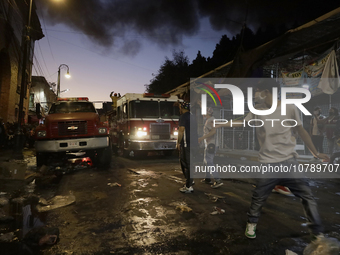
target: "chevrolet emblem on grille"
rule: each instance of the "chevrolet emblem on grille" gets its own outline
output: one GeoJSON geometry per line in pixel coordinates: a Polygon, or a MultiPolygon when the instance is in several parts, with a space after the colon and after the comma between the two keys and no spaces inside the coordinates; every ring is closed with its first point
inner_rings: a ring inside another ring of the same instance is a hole
{"type": "Polygon", "coordinates": [[[79,128],[76,126],[72,126],[68,127],[68,130],[77,130],[79,128]]]}

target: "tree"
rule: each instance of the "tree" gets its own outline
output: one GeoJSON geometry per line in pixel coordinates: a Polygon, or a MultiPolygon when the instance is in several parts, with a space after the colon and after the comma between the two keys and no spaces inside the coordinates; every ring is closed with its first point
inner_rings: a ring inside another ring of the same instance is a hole
{"type": "Polygon", "coordinates": [[[150,82],[150,83],[147,87],[147,92],[152,93],[163,93],[168,91],[176,87],[185,82],[189,79],[189,60],[187,56],[185,56],[184,51],[178,51],[174,50],[172,54],[173,54],[173,58],[171,61],[167,56],[164,62],[161,66],[158,72],[150,82]]]}
{"type": "Polygon", "coordinates": [[[191,77],[197,77],[209,71],[209,67],[207,59],[203,56],[202,56],[200,51],[199,50],[196,57],[192,62],[192,63],[189,67],[190,78],[191,77]]]}

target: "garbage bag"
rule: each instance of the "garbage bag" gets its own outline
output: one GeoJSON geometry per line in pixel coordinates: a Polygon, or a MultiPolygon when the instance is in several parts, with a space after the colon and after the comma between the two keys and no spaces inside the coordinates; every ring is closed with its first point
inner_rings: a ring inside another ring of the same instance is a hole
{"type": "Polygon", "coordinates": [[[333,238],[329,238],[322,236],[318,236],[316,240],[312,242],[304,249],[303,254],[304,255],[338,255],[340,251],[340,243],[337,239],[333,238]]]}

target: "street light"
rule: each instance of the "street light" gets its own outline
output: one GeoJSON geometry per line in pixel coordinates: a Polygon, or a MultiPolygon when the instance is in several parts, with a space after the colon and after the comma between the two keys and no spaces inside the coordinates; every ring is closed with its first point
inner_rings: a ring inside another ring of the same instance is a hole
{"type": "Polygon", "coordinates": [[[67,72],[65,76],[66,78],[70,78],[71,77],[69,73],[69,69],[68,65],[64,64],[61,64],[58,69],[58,76],[57,91],[57,97],[60,97],[60,71],[62,68],[66,68],[67,70],[67,72]]]}

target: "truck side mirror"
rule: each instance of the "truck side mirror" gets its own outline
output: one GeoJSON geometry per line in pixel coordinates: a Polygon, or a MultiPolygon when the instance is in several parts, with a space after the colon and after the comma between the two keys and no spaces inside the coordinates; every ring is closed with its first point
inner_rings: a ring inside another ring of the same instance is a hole
{"type": "Polygon", "coordinates": [[[36,114],[38,119],[41,119],[42,118],[41,113],[41,107],[40,103],[36,103],[36,114]]]}

